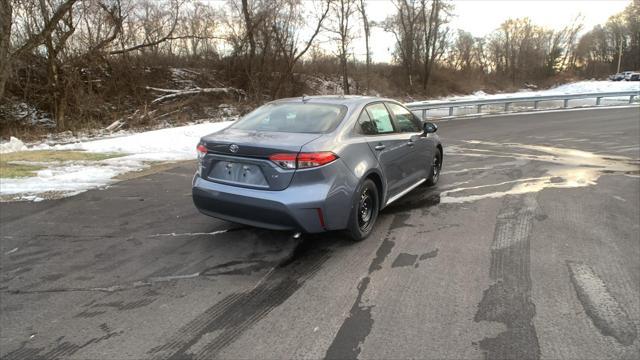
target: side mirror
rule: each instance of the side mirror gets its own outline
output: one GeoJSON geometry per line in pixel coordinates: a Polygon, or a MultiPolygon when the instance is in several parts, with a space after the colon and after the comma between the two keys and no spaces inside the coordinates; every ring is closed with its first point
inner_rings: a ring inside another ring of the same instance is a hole
{"type": "Polygon", "coordinates": [[[424,122],[423,125],[423,129],[425,134],[434,133],[436,132],[438,128],[436,124],[429,122],[424,122]]]}

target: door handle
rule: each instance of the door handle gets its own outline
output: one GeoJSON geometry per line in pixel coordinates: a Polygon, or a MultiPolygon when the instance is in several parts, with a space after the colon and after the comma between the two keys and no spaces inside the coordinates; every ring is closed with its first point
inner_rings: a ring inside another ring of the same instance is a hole
{"type": "Polygon", "coordinates": [[[387,147],[386,146],[382,144],[379,144],[375,146],[374,149],[377,150],[383,150],[387,147]]]}

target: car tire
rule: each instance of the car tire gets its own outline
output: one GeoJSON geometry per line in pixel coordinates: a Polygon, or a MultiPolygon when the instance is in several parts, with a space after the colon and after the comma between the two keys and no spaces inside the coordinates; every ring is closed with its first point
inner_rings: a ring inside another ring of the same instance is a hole
{"type": "Polygon", "coordinates": [[[347,229],[348,236],[354,241],[361,241],[368,237],[374,228],[378,215],[380,205],[378,188],[371,179],[366,179],[358,189],[354,201],[347,229]]]}
{"type": "Polygon", "coordinates": [[[433,158],[429,173],[430,173],[429,177],[426,182],[427,186],[435,186],[437,183],[439,179],[440,174],[442,167],[442,155],[440,151],[441,150],[438,150],[433,158]]]}

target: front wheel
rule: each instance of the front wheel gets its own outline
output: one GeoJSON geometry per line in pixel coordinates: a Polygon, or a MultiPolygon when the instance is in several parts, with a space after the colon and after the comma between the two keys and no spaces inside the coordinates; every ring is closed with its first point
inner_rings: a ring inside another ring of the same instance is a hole
{"type": "Polygon", "coordinates": [[[350,236],[353,241],[360,241],[369,236],[373,228],[378,215],[379,207],[379,196],[377,188],[373,181],[367,178],[361,185],[354,200],[347,230],[350,236]]]}
{"type": "Polygon", "coordinates": [[[442,167],[442,155],[440,151],[438,150],[435,155],[432,161],[430,173],[430,175],[426,182],[427,186],[432,186],[436,185],[439,179],[440,174],[442,167]]]}

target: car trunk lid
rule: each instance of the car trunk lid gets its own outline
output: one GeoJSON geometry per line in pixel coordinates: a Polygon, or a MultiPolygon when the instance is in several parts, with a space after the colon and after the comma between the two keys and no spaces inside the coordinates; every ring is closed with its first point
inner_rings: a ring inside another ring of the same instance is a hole
{"type": "Polygon", "coordinates": [[[220,132],[204,137],[201,143],[209,150],[202,160],[202,176],[209,180],[235,186],[269,190],[283,190],[288,186],[295,173],[295,169],[283,169],[269,160],[269,156],[280,153],[298,153],[305,144],[321,136],[321,134],[296,133],[253,131],[228,128],[220,132]]]}

